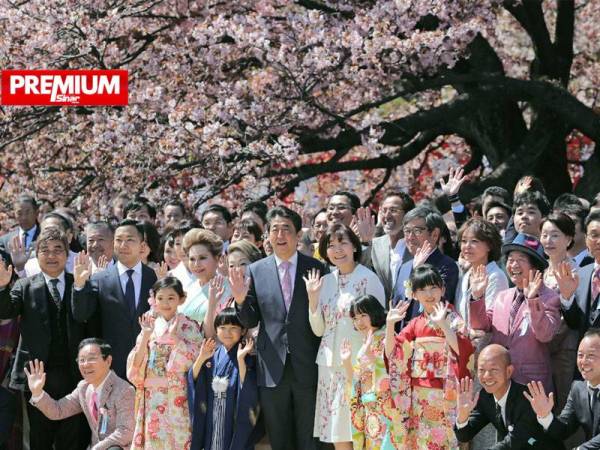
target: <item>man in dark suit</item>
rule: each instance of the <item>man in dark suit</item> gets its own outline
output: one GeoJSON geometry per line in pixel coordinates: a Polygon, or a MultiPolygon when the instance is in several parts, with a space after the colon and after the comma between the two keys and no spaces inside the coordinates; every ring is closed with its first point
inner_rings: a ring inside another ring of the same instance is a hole
{"type": "Polygon", "coordinates": [[[559,416],[555,417],[552,412],[554,405],[554,397],[552,392],[547,396],[540,382],[533,382],[528,384],[529,394],[525,394],[537,416],[537,420],[543,427],[547,436],[555,440],[561,441],[569,437],[581,427],[585,434],[585,442],[578,446],[577,449],[584,450],[600,449],[600,329],[594,328],[587,331],[578,348],[577,363],[584,380],[574,380],[566,404],[559,416]]]}
{"type": "Polygon", "coordinates": [[[0,386],[0,450],[5,448],[5,444],[11,435],[12,429],[16,415],[17,403],[17,397],[4,387],[0,386]]]}
{"type": "Polygon", "coordinates": [[[77,256],[74,271],[75,279],[72,300],[73,314],[76,321],[87,322],[98,312],[101,325],[101,337],[109,343],[113,350],[113,369],[119,377],[126,378],[126,362],[128,354],[134,346],[136,338],[141,329],[138,320],[141,315],[150,309],[148,299],[151,287],[157,280],[155,272],[140,261],[145,242],[142,226],[136,220],[126,219],[119,224],[114,235],[114,254],[118,262],[103,271],[92,275],[92,263],[84,251],[77,256]]]}
{"type": "Polygon", "coordinates": [[[507,349],[497,344],[491,344],[483,349],[478,358],[478,376],[483,388],[479,393],[474,395],[473,388],[473,380],[466,378],[460,381],[459,392],[457,402],[457,418],[454,430],[458,440],[462,442],[469,442],[486,424],[491,423],[497,430],[497,443],[490,449],[495,450],[541,449],[539,450],[563,449],[561,442],[556,443],[545,437],[542,428],[537,422],[535,416],[523,394],[526,390],[526,387],[511,380],[511,376],[514,369],[510,360],[510,355],[507,349]]]}
{"type": "MultiPolygon", "coordinates": [[[[44,362],[47,368],[46,381],[47,390],[52,396],[61,397],[74,390],[80,377],[75,361],[79,342],[86,337],[85,328],[73,319],[69,298],[74,278],[65,271],[68,252],[68,240],[62,231],[52,228],[42,231],[36,243],[36,251],[42,272],[31,277],[19,279],[9,291],[7,287],[12,275],[12,268],[0,264],[0,319],[21,317],[21,338],[13,370],[13,378],[20,375],[25,361],[37,359],[44,362]]],[[[30,426],[30,444],[32,449],[50,449],[54,446],[61,449],[78,449],[85,448],[89,442],[89,432],[82,415],[55,422],[51,421],[29,404],[28,411],[30,426]]]]}
{"type": "Polygon", "coordinates": [[[311,330],[308,317],[308,298],[303,277],[309,269],[317,269],[323,274],[327,269],[318,261],[296,251],[297,243],[301,235],[302,220],[298,214],[284,207],[275,207],[268,212],[268,236],[275,254],[251,264],[248,269],[250,283],[247,295],[235,296],[236,310],[242,324],[247,328],[260,327],[256,344],[258,360],[258,381],[260,400],[267,430],[273,450],[310,450],[319,447],[313,436],[317,380],[317,366],[315,362],[320,340],[311,330]]]}
{"type": "Polygon", "coordinates": [[[21,195],[15,200],[14,207],[15,218],[18,224],[18,228],[0,237],[0,250],[9,253],[10,243],[15,236],[19,236],[24,242],[25,247],[29,249],[33,246],[40,233],[40,228],[37,221],[39,208],[35,199],[29,195],[21,195]]]}

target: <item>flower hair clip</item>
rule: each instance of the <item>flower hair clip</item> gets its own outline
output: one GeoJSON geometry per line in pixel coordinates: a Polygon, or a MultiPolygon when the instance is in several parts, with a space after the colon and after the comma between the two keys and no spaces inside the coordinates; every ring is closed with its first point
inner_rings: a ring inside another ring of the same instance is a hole
{"type": "Polygon", "coordinates": [[[406,298],[412,298],[413,293],[412,290],[412,284],[410,280],[405,280],[403,284],[406,298]]]}

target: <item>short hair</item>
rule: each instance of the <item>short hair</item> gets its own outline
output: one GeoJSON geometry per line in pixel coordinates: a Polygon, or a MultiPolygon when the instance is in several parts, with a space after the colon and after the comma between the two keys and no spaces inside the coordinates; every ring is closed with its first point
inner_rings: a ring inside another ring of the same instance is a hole
{"type": "Polygon", "coordinates": [[[589,328],[584,334],[582,340],[583,338],[592,337],[596,337],[600,338],[600,328],[596,327],[591,327],[593,328],[589,328]]]}
{"type": "Polygon", "coordinates": [[[117,226],[115,230],[115,233],[119,228],[124,227],[134,227],[136,230],[139,237],[141,241],[145,241],[145,229],[141,223],[141,222],[134,219],[123,219],[117,226]]]}
{"type": "Polygon", "coordinates": [[[558,207],[554,207],[554,212],[561,212],[569,216],[575,223],[579,222],[582,230],[586,229],[585,228],[585,219],[589,213],[589,209],[582,205],[570,204],[563,204],[558,207]]]}
{"type": "Polygon", "coordinates": [[[576,205],[577,206],[582,206],[582,203],[579,197],[571,193],[563,193],[557,197],[552,205],[553,209],[561,209],[566,206],[576,205]]]}
{"type": "Polygon", "coordinates": [[[220,214],[227,223],[228,224],[232,222],[232,215],[230,211],[225,206],[218,204],[212,204],[205,209],[202,213],[201,218],[202,222],[207,213],[211,212],[220,214]]]}
{"type": "Polygon", "coordinates": [[[150,253],[147,259],[152,262],[159,262],[162,260],[160,252],[161,240],[160,234],[157,229],[153,224],[145,220],[140,222],[140,226],[144,229],[143,236],[143,240],[148,246],[150,250],[150,253]]]}
{"type": "Polygon", "coordinates": [[[416,219],[424,219],[427,228],[429,232],[430,232],[437,228],[439,229],[441,234],[445,227],[447,227],[443,218],[435,209],[425,206],[419,206],[406,213],[403,219],[403,226],[410,222],[416,219]]]}
{"type": "Polygon", "coordinates": [[[589,213],[585,220],[585,227],[586,233],[588,227],[591,222],[596,221],[600,222],[600,210],[596,210],[589,213]]]}
{"type": "Polygon", "coordinates": [[[538,191],[526,191],[516,196],[513,203],[513,215],[518,208],[524,205],[532,204],[536,206],[540,212],[543,217],[549,214],[551,208],[548,200],[544,194],[538,191]]]}
{"type": "MultiPolygon", "coordinates": [[[[567,215],[561,212],[553,212],[541,221],[542,228],[545,222],[549,222],[556,226],[562,233],[571,238],[574,238],[575,234],[575,222],[567,215]]],[[[574,243],[573,239],[571,239],[571,242],[567,248],[568,250],[572,247],[574,243]]]]}
{"type": "Polygon", "coordinates": [[[368,294],[359,296],[352,300],[349,313],[352,319],[359,314],[366,314],[369,316],[372,326],[379,329],[385,325],[386,321],[386,313],[384,308],[379,301],[372,295],[368,294]]]}
{"type": "Polygon", "coordinates": [[[593,203],[594,201],[594,206],[598,207],[599,205],[600,207],[600,192],[598,192],[594,197],[593,203]]]}
{"type": "Polygon", "coordinates": [[[429,286],[436,286],[442,288],[444,287],[444,282],[438,269],[429,264],[424,264],[414,269],[410,276],[411,289],[413,293],[418,290],[423,289],[429,286]]]}
{"type": "Polygon", "coordinates": [[[39,204],[36,200],[32,195],[25,194],[21,194],[15,199],[15,204],[24,203],[29,203],[33,208],[37,210],[39,208],[39,204]]]}
{"type": "Polygon", "coordinates": [[[86,235],[90,233],[93,230],[97,230],[102,229],[107,230],[110,234],[114,234],[114,227],[109,222],[105,221],[93,221],[86,224],[85,229],[86,235]]]}
{"type": "Polygon", "coordinates": [[[237,241],[230,244],[227,249],[227,254],[229,255],[234,252],[239,252],[243,254],[247,257],[250,262],[254,262],[259,260],[262,258],[262,254],[258,247],[257,247],[252,243],[246,240],[242,239],[242,240],[237,241]]]}
{"type": "Polygon", "coordinates": [[[302,230],[302,219],[298,213],[284,206],[278,206],[271,208],[267,214],[267,229],[269,231],[271,222],[274,218],[279,217],[290,220],[292,223],[296,232],[297,233],[302,230]]]}
{"type": "Polygon", "coordinates": [[[311,226],[314,226],[314,224],[318,215],[324,213],[326,214],[327,213],[327,209],[325,208],[321,208],[314,214],[311,220],[311,226]]]}
{"type": "Polygon", "coordinates": [[[509,218],[512,214],[512,210],[511,207],[507,204],[506,203],[494,200],[489,202],[485,203],[486,210],[481,212],[486,216],[487,216],[487,214],[491,209],[496,208],[501,208],[505,210],[509,218]]]}
{"type": "Polygon", "coordinates": [[[243,331],[244,327],[240,321],[236,312],[235,308],[231,307],[227,307],[220,311],[216,316],[214,320],[214,325],[215,331],[219,326],[231,325],[240,327],[243,331]]]}
{"type": "Polygon", "coordinates": [[[62,225],[63,230],[66,234],[67,231],[73,231],[73,225],[70,219],[69,220],[66,216],[55,211],[54,211],[47,213],[43,216],[42,221],[42,222],[50,218],[57,219],[62,225]]]}
{"type": "Polygon", "coordinates": [[[147,209],[149,216],[153,219],[155,219],[157,214],[156,209],[150,202],[146,197],[141,196],[137,196],[127,204],[124,209],[124,217],[128,217],[127,216],[129,212],[136,212],[140,210],[145,207],[147,209]]]}
{"type": "Polygon", "coordinates": [[[234,226],[234,230],[239,229],[246,231],[254,236],[256,241],[261,241],[263,234],[261,229],[259,225],[255,220],[248,218],[241,220],[234,226]]]}
{"type": "Polygon", "coordinates": [[[206,247],[213,256],[217,257],[221,255],[223,250],[223,241],[218,235],[211,231],[206,229],[194,228],[187,232],[184,236],[182,244],[184,251],[187,255],[192,247],[196,245],[202,245],[206,247]]]}
{"type": "Polygon", "coordinates": [[[112,348],[110,344],[104,340],[96,337],[89,337],[91,338],[86,338],[81,341],[78,346],[78,352],[82,350],[86,346],[91,345],[95,345],[99,347],[101,354],[102,358],[106,361],[107,357],[112,355],[112,348]]]}
{"type": "Polygon", "coordinates": [[[415,203],[411,196],[403,191],[395,190],[387,190],[383,196],[383,202],[388,198],[393,197],[397,197],[401,199],[402,208],[405,213],[415,208],[415,203]]]}
{"type": "Polygon", "coordinates": [[[482,199],[488,196],[499,197],[503,199],[506,204],[510,204],[512,199],[511,194],[505,188],[498,186],[491,186],[486,188],[481,195],[482,199]]]}
{"type": "Polygon", "coordinates": [[[265,224],[267,220],[268,207],[263,201],[255,200],[253,201],[249,201],[244,204],[241,211],[242,216],[244,213],[249,211],[254,213],[260,217],[265,224]]]}
{"type": "Polygon", "coordinates": [[[67,239],[66,234],[61,230],[52,227],[43,230],[39,235],[36,241],[36,253],[40,254],[40,249],[42,245],[46,244],[51,241],[58,241],[62,243],[64,247],[65,253],[68,257],[69,251],[69,243],[67,239]]]}
{"type": "Polygon", "coordinates": [[[176,277],[170,275],[163,278],[157,280],[154,284],[151,289],[154,296],[156,296],[161,289],[173,289],[177,294],[181,298],[186,296],[185,292],[181,283],[176,277]]]}
{"type": "Polygon", "coordinates": [[[177,199],[169,199],[164,205],[164,209],[168,206],[175,206],[179,208],[184,216],[186,215],[186,208],[184,204],[184,203],[177,199]]]}
{"type": "Polygon", "coordinates": [[[474,233],[475,238],[487,244],[489,248],[488,261],[496,261],[500,259],[501,255],[502,238],[496,226],[490,222],[477,216],[466,221],[460,228],[458,232],[458,242],[460,246],[463,234],[468,230],[470,230],[474,233]]]}
{"type": "Polygon", "coordinates": [[[360,208],[361,205],[359,197],[355,194],[349,191],[339,190],[333,194],[330,198],[334,196],[344,196],[348,198],[350,202],[352,213],[354,214],[358,208],[360,208]]]}
{"type": "Polygon", "coordinates": [[[344,237],[347,237],[353,245],[354,250],[353,254],[355,262],[359,262],[362,255],[362,247],[360,239],[349,227],[341,223],[336,223],[328,228],[322,236],[319,242],[318,249],[321,256],[328,264],[333,265],[333,263],[327,255],[327,250],[332,240],[336,238],[340,240],[344,237]]]}

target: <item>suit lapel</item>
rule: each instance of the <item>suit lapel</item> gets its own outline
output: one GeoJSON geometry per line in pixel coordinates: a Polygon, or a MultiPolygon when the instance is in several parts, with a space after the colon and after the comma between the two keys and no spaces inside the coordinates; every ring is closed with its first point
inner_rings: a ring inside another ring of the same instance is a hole
{"type": "Polygon", "coordinates": [[[392,281],[392,277],[390,265],[391,261],[390,260],[390,256],[391,242],[389,237],[390,236],[386,234],[382,240],[381,244],[383,244],[377,248],[381,251],[380,258],[382,262],[382,272],[388,283],[391,287],[392,281]]]}
{"type": "Polygon", "coordinates": [[[128,307],[125,301],[124,293],[122,287],[118,270],[117,263],[110,268],[106,270],[111,271],[106,274],[108,277],[108,281],[112,292],[115,297],[122,303],[124,307],[128,310],[128,307]]]}
{"type": "Polygon", "coordinates": [[[47,332],[50,333],[50,327],[48,307],[48,297],[49,293],[46,284],[45,279],[42,273],[40,273],[31,278],[31,289],[33,297],[35,300],[36,306],[42,318],[44,326],[47,332]]]}
{"type": "Polygon", "coordinates": [[[112,391],[114,382],[114,372],[110,371],[105,382],[100,395],[98,399],[99,408],[104,407],[112,391]]]}
{"type": "Polygon", "coordinates": [[[141,269],[141,283],[139,299],[136,309],[137,316],[141,316],[145,312],[149,309],[147,307],[146,309],[148,296],[153,284],[151,278],[146,270],[153,270],[142,264],[141,269]]]}

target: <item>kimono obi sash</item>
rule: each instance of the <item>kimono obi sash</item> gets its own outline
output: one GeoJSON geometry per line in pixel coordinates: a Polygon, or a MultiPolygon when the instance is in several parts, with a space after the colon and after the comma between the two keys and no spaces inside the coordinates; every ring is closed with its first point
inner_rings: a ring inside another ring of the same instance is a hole
{"type": "Polygon", "coordinates": [[[430,380],[437,379],[444,379],[447,375],[447,370],[446,341],[444,337],[429,336],[427,337],[417,337],[414,342],[414,348],[412,358],[411,378],[416,379],[426,379],[430,380]]]}

